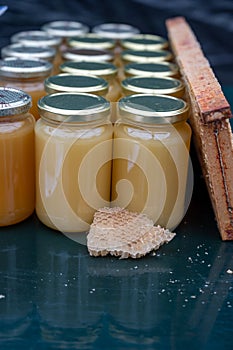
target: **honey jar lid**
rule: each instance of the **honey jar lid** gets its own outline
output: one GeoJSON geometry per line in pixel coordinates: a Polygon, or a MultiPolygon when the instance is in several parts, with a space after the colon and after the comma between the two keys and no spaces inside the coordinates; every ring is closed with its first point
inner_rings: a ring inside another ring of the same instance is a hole
{"type": "Polygon", "coordinates": [[[21,78],[44,77],[49,75],[51,71],[53,66],[50,62],[42,60],[36,59],[25,59],[12,57],[8,57],[0,61],[0,76],[4,77],[21,78]]]}
{"type": "Polygon", "coordinates": [[[167,50],[124,50],[121,54],[121,56],[124,61],[133,62],[140,62],[149,63],[156,62],[167,61],[171,60],[173,56],[171,52],[167,50]]]}
{"type": "Polygon", "coordinates": [[[89,74],[98,76],[106,79],[109,77],[116,75],[117,71],[117,67],[113,64],[108,62],[98,62],[78,61],[68,61],[60,65],[60,71],[75,74],[89,74]]]}
{"type": "Polygon", "coordinates": [[[48,93],[63,92],[70,92],[93,93],[102,95],[108,92],[108,83],[102,78],[91,75],[77,75],[66,73],[55,75],[47,78],[44,83],[45,87],[45,91],[48,93]]]}
{"type": "Polygon", "coordinates": [[[104,117],[109,116],[110,112],[110,104],[104,97],[86,93],[78,93],[62,92],[60,93],[50,94],[43,97],[38,101],[38,109],[41,117],[55,122],[78,123],[96,121],[100,120],[104,117]]]}
{"type": "Polygon", "coordinates": [[[50,34],[61,38],[68,38],[74,36],[78,36],[83,34],[89,32],[89,27],[86,25],[80,22],[76,21],[52,21],[42,25],[41,29],[50,34]]]}
{"type": "Polygon", "coordinates": [[[70,38],[68,41],[68,45],[72,47],[81,48],[103,49],[106,50],[111,49],[115,46],[115,42],[114,40],[109,38],[101,37],[99,35],[92,33],[87,33],[87,34],[70,38]]]}
{"type": "Polygon", "coordinates": [[[172,78],[166,77],[155,77],[137,76],[132,77],[124,79],[121,83],[124,92],[128,94],[140,93],[149,94],[162,94],[174,96],[179,97],[183,96],[185,89],[184,85],[180,80],[172,78]]]}
{"type": "Polygon", "coordinates": [[[20,42],[25,45],[36,46],[43,46],[58,47],[61,43],[61,38],[52,35],[42,30],[33,30],[31,31],[22,31],[15,34],[11,36],[11,42],[14,43],[20,42]]]}
{"type": "Polygon", "coordinates": [[[131,95],[120,99],[118,104],[119,112],[123,119],[125,118],[137,123],[154,124],[172,124],[184,120],[188,118],[189,107],[187,103],[183,100],[175,97],[162,95],[142,94],[135,95],[131,95]]]}
{"type": "Polygon", "coordinates": [[[137,75],[152,76],[178,76],[179,74],[179,69],[177,65],[173,63],[167,62],[158,62],[156,63],[129,63],[125,65],[124,70],[125,74],[128,75],[133,76],[137,75]]]}
{"type": "Polygon", "coordinates": [[[104,23],[95,26],[92,28],[92,32],[97,34],[103,37],[110,38],[115,40],[119,40],[131,37],[133,35],[140,33],[140,30],[136,27],[133,26],[129,24],[119,23],[104,23]]]}
{"type": "Polygon", "coordinates": [[[30,95],[21,90],[13,88],[0,87],[0,117],[10,116],[22,114],[28,112],[32,104],[32,100],[30,95]]]}
{"type": "Polygon", "coordinates": [[[155,50],[166,49],[168,46],[168,41],[164,38],[160,36],[151,34],[138,34],[126,39],[121,40],[121,44],[125,49],[140,50],[155,50]]]}
{"type": "Polygon", "coordinates": [[[97,49],[87,49],[81,48],[79,49],[75,48],[71,48],[66,50],[62,52],[62,56],[64,60],[84,61],[112,61],[113,59],[113,55],[110,51],[97,49]]]}
{"type": "Polygon", "coordinates": [[[55,48],[51,47],[37,46],[28,46],[21,43],[15,43],[17,44],[13,44],[3,47],[1,50],[1,54],[2,58],[10,57],[27,58],[37,58],[46,60],[51,61],[54,59],[56,52],[55,48]]]}

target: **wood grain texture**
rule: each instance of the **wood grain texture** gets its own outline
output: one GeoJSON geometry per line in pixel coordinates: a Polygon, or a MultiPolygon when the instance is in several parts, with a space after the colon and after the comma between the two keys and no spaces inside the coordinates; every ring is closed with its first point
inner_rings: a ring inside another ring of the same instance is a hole
{"type": "Polygon", "coordinates": [[[190,26],[183,17],[177,17],[166,20],[166,25],[168,33],[168,37],[183,79],[186,85],[187,91],[187,97],[191,107],[191,111],[189,120],[193,131],[193,138],[196,148],[197,153],[202,169],[218,225],[222,240],[233,240],[233,148],[232,133],[229,119],[232,115],[229,104],[224,95],[220,85],[208,61],[204,55],[200,45],[190,26]]]}

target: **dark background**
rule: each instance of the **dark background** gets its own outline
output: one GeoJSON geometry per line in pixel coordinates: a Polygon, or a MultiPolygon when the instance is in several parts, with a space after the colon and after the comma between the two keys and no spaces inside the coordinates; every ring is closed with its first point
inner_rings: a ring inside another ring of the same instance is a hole
{"type": "Polygon", "coordinates": [[[144,33],[152,33],[160,35],[167,36],[165,24],[165,19],[177,16],[184,16],[189,23],[200,43],[204,52],[221,84],[225,86],[233,84],[233,0],[125,0],[32,0],[12,0],[6,1],[2,0],[1,5],[8,5],[8,10],[0,19],[1,36],[0,39],[0,47],[9,44],[11,35],[19,31],[24,30],[38,29],[44,23],[55,20],[76,20],[85,23],[91,28],[95,25],[105,22],[126,23],[136,26],[144,33]]]}

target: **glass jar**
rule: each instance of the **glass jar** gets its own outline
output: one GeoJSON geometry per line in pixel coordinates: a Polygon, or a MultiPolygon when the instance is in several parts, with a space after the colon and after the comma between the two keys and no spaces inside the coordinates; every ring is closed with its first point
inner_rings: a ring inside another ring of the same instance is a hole
{"type": "Polygon", "coordinates": [[[45,96],[39,100],[38,106],[41,117],[36,123],[35,129],[36,145],[36,212],[39,219],[47,226],[60,231],[69,233],[74,232],[82,232],[88,230],[94,214],[98,208],[109,205],[110,196],[111,174],[112,144],[112,124],[109,120],[110,116],[110,104],[103,97],[90,94],[68,93],[58,93],[45,96]]]}
{"type": "Polygon", "coordinates": [[[69,37],[68,44],[70,47],[77,48],[90,49],[90,48],[99,50],[113,50],[115,46],[115,42],[113,39],[102,37],[96,34],[92,33],[87,33],[87,34],[79,36],[75,36],[70,38],[69,37]]]}
{"type": "Polygon", "coordinates": [[[37,102],[40,98],[46,94],[44,87],[44,79],[48,77],[52,70],[52,63],[43,60],[33,59],[24,59],[10,57],[0,61],[0,73],[1,85],[5,87],[14,87],[20,89],[24,91],[30,95],[32,99],[32,106],[30,111],[37,120],[39,115],[37,108],[37,102]]]}
{"type": "Polygon", "coordinates": [[[122,57],[123,64],[132,63],[155,63],[167,61],[171,61],[173,58],[173,56],[171,52],[167,50],[123,50],[121,54],[121,59],[122,57]]]}
{"type": "Polygon", "coordinates": [[[140,29],[136,27],[129,24],[121,23],[104,23],[95,26],[92,28],[92,32],[102,37],[112,39],[115,41],[114,57],[115,55],[114,64],[119,67],[123,66],[122,65],[121,56],[122,47],[121,44],[121,40],[132,37],[132,36],[140,33],[140,29]]]}
{"type": "Polygon", "coordinates": [[[80,22],[76,21],[51,21],[42,25],[41,30],[44,31],[50,35],[57,37],[61,40],[58,50],[55,62],[54,63],[54,71],[55,75],[59,71],[59,67],[62,62],[62,55],[61,53],[68,48],[68,39],[74,36],[79,36],[89,32],[89,27],[86,25],[80,22]]]}
{"type": "Polygon", "coordinates": [[[122,98],[119,102],[119,111],[120,119],[114,124],[114,131],[112,181],[112,205],[123,207],[133,211],[147,214],[155,223],[173,230],[181,221],[186,211],[190,198],[190,189],[192,189],[192,178],[189,169],[189,151],[191,135],[191,129],[187,121],[189,108],[186,102],[178,98],[160,95],[140,94],[122,98]]]}
{"type": "Polygon", "coordinates": [[[91,75],[77,75],[66,73],[62,73],[60,74],[51,76],[46,79],[44,83],[45,90],[48,94],[60,92],[71,92],[90,93],[101,96],[105,97],[108,91],[108,85],[107,81],[101,78],[91,75]]]}
{"type": "Polygon", "coordinates": [[[48,61],[52,63],[55,57],[56,53],[56,52],[55,48],[51,47],[35,46],[29,46],[19,43],[15,43],[17,44],[13,44],[3,47],[1,50],[1,56],[3,59],[9,57],[13,57],[25,59],[40,59],[48,61]]]}
{"type": "Polygon", "coordinates": [[[85,75],[90,74],[105,79],[109,83],[109,87],[108,92],[106,96],[106,99],[111,102],[117,102],[122,95],[121,88],[119,83],[117,79],[117,68],[114,64],[106,62],[95,62],[79,61],[81,62],[75,61],[70,61],[63,63],[60,67],[61,72],[64,72],[72,74],[85,75]]]}
{"type": "Polygon", "coordinates": [[[168,47],[168,41],[164,38],[160,36],[151,34],[138,34],[131,37],[121,40],[121,44],[123,48],[123,49],[138,50],[152,50],[150,51],[156,50],[167,49],[168,47]]]}
{"type": "Polygon", "coordinates": [[[57,72],[57,66],[58,68],[61,62],[61,57],[59,49],[60,46],[62,41],[61,38],[52,35],[42,30],[30,30],[28,31],[22,31],[12,35],[11,40],[12,43],[20,43],[26,46],[37,47],[50,47],[54,48],[56,52],[55,57],[53,61],[54,69],[54,73],[57,72]]]}
{"type": "Polygon", "coordinates": [[[146,63],[144,63],[144,62],[142,63],[130,63],[125,65],[124,70],[123,80],[127,77],[138,76],[140,75],[147,76],[169,77],[178,78],[180,77],[179,69],[177,65],[173,63],[169,62],[146,63]]]}
{"type": "Polygon", "coordinates": [[[126,96],[136,94],[154,94],[158,95],[160,94],[172,96],[180,98],[183,98],[185,93],[185,87],[181,80],[176,79],[167,77],[166,78],[154,77],[138,76],[134,76],[136,77],[127,78],[123,80],[121,84],[123,92],[126,96]]]}
{"type": "Polygon", "coordinates": [[[97,49],[72,48],[68,48],[62,52],[62,58],[63,62],[70,61],[82,61],[99,62],[103,61],[104,62],[109,62],[113,61],[113,55],[110,51],[97,49]]]}
{"type": "Polygon", "coordinates": [[[0,87],[0,153],[1,165],[0,180],[1,184],[0,191],[0,226],[5,226],[15,224],[27,218],[33,213],[34,209],[35,192],[34,187],[34,128],[35,120],[33,116],[28,112],[31,105],[31,97],[23,91],[17,89],[0,87]]]}

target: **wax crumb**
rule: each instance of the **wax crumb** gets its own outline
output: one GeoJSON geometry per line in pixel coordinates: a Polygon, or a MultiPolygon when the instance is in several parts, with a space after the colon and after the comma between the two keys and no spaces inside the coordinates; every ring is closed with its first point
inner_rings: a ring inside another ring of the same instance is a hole
{"type": "Polygon", "coordinates": [[[226,271],[228,274],[233,274],[233,270],[229,269],[226,271]]]}

